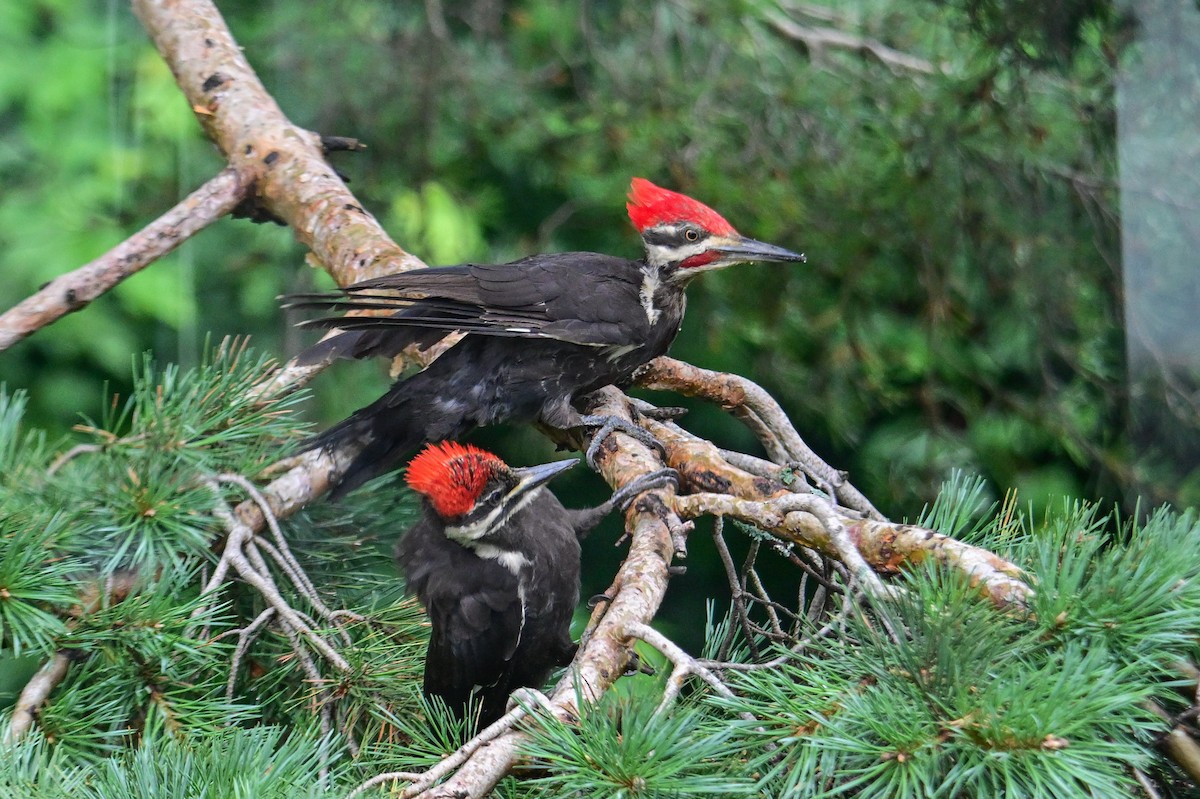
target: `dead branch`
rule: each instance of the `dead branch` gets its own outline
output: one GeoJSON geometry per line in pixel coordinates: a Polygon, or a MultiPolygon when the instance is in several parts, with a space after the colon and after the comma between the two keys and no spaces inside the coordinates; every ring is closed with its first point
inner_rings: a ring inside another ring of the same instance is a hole
{"type": "Polygon", "coordinates": [[[767,13],[766,18],[769,24],[785,37],[803,46],[815,60],[819,59],[825,50],[846,50],[877,61],[895,73],[916,73],[920,75],[930,75],[942,71],[940,67],[925,59],[905,53],[885,45],[877,40],[848,33],[837,28],[803,25],[781,15],[767,13]]]}
{"type": "Polygon", "coordinates": [[[50,281],[37,292],[0,315],[0,352],[67,314],[80,310],[122,281],[178,247],[182,242],[228,213],[244,199],[250,184],[236,169],[226,168],[152,223],[92,262],[50,281]]]}
{"type": "Polygon", "coordinates": [[[194,111],[197,120],[234,169],[254,182],[256,200],[267,213],[287,223],[298,238],[342,286],[367,278],[419,267],[425,264],[396,245],[357,200],[325,160],[321,136],[296,126],[286,117],[259,80],[213,3],[206,0],[133,0],[133,10],[146,29],[194,111]]]}
{"type": "MultiPolygon", "coordinates": [[[[243,580],[255,588],[276,611],[279,620],[286,632],[301,637],[337,669],[343,672],[349,671],[349,665],[341,655],[313,629],[312,625],[299,614],[284,598],[265,564],[258,555],[252,541],[255,532],[233,512],[225,502],[218,483],[225,482],[238,483],[238,476],[219,475],[206,481],[216,498],[214,513],[227,526],[227,539],[221,558],[243,580]]],[[[298,652],[302,658],[307,654],[298,652]]]]}
{"type": "MultiPolygon", "coordinates": [[[[678,697],[687,678],[694,675],[698,677],[711,687],[717,694],[730,699],[735,698],[732,690],[722,682],[718,676],[664,635],[646,624],[638,622],[626,623],[624,630],[628,636],[642,640],[664,655],[672,663],[673,668],[661,701],[656,712],[662,712],[671,706],[678,697]]],[[[746,713],[742,716],[751,721],[755,720],[752,714],[746,713]]]]}
{"type": "Polygon", "coordinates": [[[799,468],[823,490],[846,507],[880,520],[885,518],[860,491],[846,480],[846,475],[825,463],[801,438],[777,401],[753,381],[740,376],[703,369],[669,357],[660,357],[641,368],[635,376],[637,384],[648,389],[673,391],[684,395],[702,397],[715,402],[741,420],[757,435],[781,473],[784,468],[799,468]]]}
{"type": "Polygon", "coordinates": [[[21,739],[31,728],[38,712],[53,690],[66,676],[70,663],[70,657],[65,653],[60,651],[44,664],[25,685],[16,702],[3,741],[7,744],[21,739]]]}
{"type": "Polygon", "coordinates": [[[677,498],[675,507],[680,514],[687,517],[709,514],[732,517],[753,525],[783,539],[838,558],[844,556],[836,538],[842,534],[868,570],[857,573],[878,580],[876,572],[897,572],[902,565],[913,565],[932,558],[964,574],[997,605],[1026,608],[1033,590],[1019,578],[1020,569],[993,553],[971,546],[930,530],[913,526],[863,520],[842,520],[816,496],[786,495],[762,501],[748,500],[724,494],[699,493],[677,498]]]}
{"type": "MultiPolygon", "coordinates": [[[[779,482],[752,474],[729,464],[714,444],[691,434],[674,424],[641,417],[638,422],[663,443],[668,455],[668,465],[679,472],[685,488],[700,492],[676,498],[675,509],[686,519],[706,514],[727,515],[755,526],[788,542],[813,549],[854,569],[856,578],[863,579],[860,560],[869,566],[865,585],[878,580],[875,573],[894,573],[930,558],[964,574],[997,605],[1024,608],[1033,591],[1023,580],[1024,574],[1017,566],[984,549],[974,547],[928,529],[876,519],[863,519],[839,509],[815,494],[797,494],[779,482]],[[857,554],[847,556],[847,546],[857,554]]],[[[698,373],[707,372],[676,362],[698,373]]],[[[710,373],[722,381],[728,376],[710,373]]]]}
{"type": "MultiPolygon", "coordinates": [[[[254,202],[262,215],[285,222],[319,265],[328,271],[339,285],[425,266],[421,260],[398,246],[349,190],[325,158],[329,139],[298,127],[287,118],[259,80],[214,4],[208,0],[134,0],[132,7],[174,75],[203,129],[222,152],[233,169],[254,187],[254,202]]],[[[298,388],[314,378],[326,365],[298,366],[293,360],[263,385],[262,393],[298,388]]]]}

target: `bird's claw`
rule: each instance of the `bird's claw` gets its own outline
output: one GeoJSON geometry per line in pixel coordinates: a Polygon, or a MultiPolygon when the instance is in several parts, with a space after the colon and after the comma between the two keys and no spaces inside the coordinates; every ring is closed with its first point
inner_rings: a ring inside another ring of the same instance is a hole
{"type": "Polygon", "coordinates": [[[653,676],[657,673],[653,665],[644,660],[638,655],[636,651],[631,651],[622,676],[632,676],[639,673],[653,676]]]}
{"type": "Polygon", "coordinates": [[[611,498],[612,503],[620,512],[624,513],[638,496],[644,492],[673,485],[677,490],[680,484],[680,475],[674,468],[664,468],[643,475],[627,484],[614,493],[611,498]]]}
{"type": "Polygon", "coordinates": [[[585,459],[589,467],[594,471],[599,471],[596,458],[600,448],[606,438],[615,431],[621,432],[658,451],[663,461],[667,459],[666,447],[650,433],[633,423],[620,417],[603,415],[588,415],[581,418],[584,426],[598,428],[591,441],[585,453],[585,459]]]}
{"type": "Polygon", "coordinates": [[[589,609],[594,609],[601,604],[608,604],[612,602],[613,598],[606,594],[602,593],[590,597],[586,604],[589,609]]]}

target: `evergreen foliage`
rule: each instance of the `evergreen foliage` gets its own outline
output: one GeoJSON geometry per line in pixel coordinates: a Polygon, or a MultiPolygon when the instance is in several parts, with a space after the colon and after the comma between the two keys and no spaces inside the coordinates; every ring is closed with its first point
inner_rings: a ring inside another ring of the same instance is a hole
{"type": "MultiPolygon", "coordinates": [[[[266,606],[245,584],[200,595],[223,538],[203,476],[222,470],[254,474],[302,431],[289,400],[257,405],[239,400],[265,364],[242,346],[223,346],[193,370],[139,365],[134,394],[79,431],[87,446],[65,459],[20,429],[20,396],[5,397],[0,436],[11,471],[0,505],[4,522],[0,546],[0,643],[8,668],[68,652],[70,669],[36,719],[37,734],[5,747],[0,783],[21,795],[185,796],[206,785],[211,794],[333,796],[375,772],[425,769],[457,747],[463,731],[446,711],[419,696],[424,617],[403,591],[390,561],[390,543],[412,519],[410,506],[387,485],[357,494],[353,503],[317,506],[287,524],[290,545],[327,605],[363,615],[322,633],[343,652],[350,669],[314,684],[288,640],[267,624],[248,639],[244,633],[266,606]],[[317,731],[317,709],[329,702],[342,737],[317,731]]],[[[1193,622],[1200,604],[1200,528],[1194,516],[1164,509],[1131,523],[1079,502],[1064,502],[1036,524],[1008,503],[987,508],[983,481],[957,476],[923,515],[920,522],[994,548],[1028,569],[1038,588],[1028,614],[997,610],[962,580],[931,566],[905,574],[900,598],[856,605],[777,668],[722,672],[735,697],[720,698],[699,683],[672,707],[658,711],[662,678],[630,677],[576,721],[529,724],[530,769],[504,781],[503,796],[948,796],[1107,797],[1130,793],[1132,768],[1169,770],[1153,746],[1164,725],[1147,707],[1186,707],[1174,664],[1195,654],[1193,622]]],[[[750,661],[745,640],[732,647],[732,660],[750,661]]],[[[711,641],[723,639],[729,618],[712,625],[711,641]]]]}
{"type": "MultiPolygon", "coordinates": [[[[1194,512],[1120,513],[1089,501],[1133,487],[1185,505],[1196,502],[1197,464],[1138,461],[1122,433],[1125,401],[1118,292],[1113,74],[1126,33],[1109,5],[868,0],[843,6],[840,24],[940,66],[928,75],[897,72],[851,51],[810,52],[776,26],[783,5],[735,0],[657,4],[348,3],[338,24],[313,25],[309,4],[222,4],[236,35],[289,115],[316,131],[360,136],[372,148],[337,164],[398,239],[431,262],[513,258],[534,250],[589,249],[632,255],[620,201],[630,174],[644,174],[706,198],[755,235],[808,250],[807,272],[743,271],[698,283],[676,355],[762,379],[815,442],[886,508],[936,495],[920,523],[993,549],[1026,568],[1036,589],[1028,614],[994,609],[970,585],[931,566],[903,575],[897,600],[857,603],[814,622],[802,647],[739,639],[731,616],[714,620],[706,653],[749,665],[752,651],[789,656],[780,667],[720,671],[735,697],[718,697],[699,682],[661,713],[662,677],[630,676],[576,722],[529,725],[528,765],[498,787],[499,797],[685,796],[1112,797],[1134,795],[1133,768],[1153,773],[1167,796],[1184,797],[1190,788],[1157,748],[1168,716],[1193,705],[1195,688],[1176,669],[1196,657],[1200,528],[1194,512]],[[987,476],[936,486],[952,466],[987,476]],[[1019,492],[989,506],[998,485],[1019,492]]],[[[273,297],[311,282],[287,230],[233,223],[220,225],[100,301],[5,355],[5,381],[31,390],[0,390],[0,731],[29,675],[61,653],[70,665],[25,738],[0,744],[0,795],[19,797],[335,797],[380,771],[424,769],[458,747],[463,728],[420,696],[425,618],[403,592],[389,549],[414,516],[409,495],[382,483],[335,507],[323,503],[283,523],[286,540],[323,604],[358,615],[312,626],[348,663],[313,678],[297,644],[272,625],[262,594],[235,580],[204,596],[227,533],[213,509],[246,498],[222,473],[256,480],[306,434],[299,395],[258,404],[248,399],[269,361],[236,344],[207,352],[202,330],[255,332],[273,353],[295,348],[273,297]],[[121,393],[64,436],[26,428],[64,429],[106,379],[121,393]],[[149,341],[183,364],[127,363],[149,341]]],[[[0,128],[0,303],[5,307],[124,238],[220,167],[166,69],[124,7],[46,1],[0,4],[0,113],[21,123],[0,128]]],[[[338,416],[382,391],[383,376],[336,382],[336,401],[316,397],[317,415],[338,416]]],[[[726,444],[749,436],[717,411],[695,407],[688,423],[726,444]]],[[[320,616],[312,600],[270,559],[291,607],[320,616]]],[[[1196,424],[1172,419],[1183,441],[1196,424]]]]}
{"type": "MultiPolygon", "coordinates": [[[[851,50],[805,48],[775,25],[805,5],[718,0],[647,4],[573,4],[474,0],[443,7],[444,36],[426,5],[363,0],[318,25],[310,4],[220,3],[248,58],[287,114],[309,130],[360,137],[370,149],[333,157],[359,197],[401,244],[431,263],[508,260],[536,251],[587,249],[632,256],[635,245],[621,206],[630,175],[643,175],[711,202],[748,233],[808,252],[805,269],[740,269],[696,284],[676,354],[694,363],[755,376],[779,399],[809,439],[885,510],[932,498],[951,467],[986,476],[995,490],[1014,486],[1040,507],[1048,496],[1114,497],[1133,486],[1159,501],[1191,504],[1191,463],[1139,464],[1125,437],[1124,342],[1119,301],[1114,76],[1128,29],[1109,5],[1072,1],[1062,13],[1029,3],[862,0],[829,7],[830,19],[799,17],[806,25],[836,27],[941,66],[930,75],[895,70],[851,50]]],[[[103,252],[215,172],[219,164],[157,55],[126,8],[48,0],[0,11],[0,106],[21,121],[0,132],[0,272],[0,305],[9,306],[52,277],[103,252]]],[[[151,343],[187,366],[199,361],[205,330],[252,335],[270,352],[293,352],[300,342],[272,298],[316,281],[286,229],[236,222],[217,226],[79,315],[66,318],[5,358],[5,379],[33,389],[33,420],[45,426],[73,419],[104,379],[126,391],[128,356],[151,343]]],[[[382,371],[364,367],[332,389],[317,385],[316,406],[327,423],[377,397],[386,384],[382,371]]],[[[748,434],[716,412],[695,405],[693,415],[723,444],[750,446],[748,434]]],[[[528,440],[507,436],[510,446],[530,450],[528,440]]]]}

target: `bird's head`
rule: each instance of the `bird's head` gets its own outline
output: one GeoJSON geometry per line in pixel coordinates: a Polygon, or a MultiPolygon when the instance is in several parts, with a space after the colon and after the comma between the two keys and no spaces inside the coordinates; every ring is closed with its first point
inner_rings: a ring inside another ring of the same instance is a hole
{"type": "Polygon", "coordinates": [[[642,236],[648,264],[658,269],[668,280],[685,283],[700,273],[738,263],[756,261],[801,262],[806,260],[804,255],[742,236],[716,211],[704,204],[685,195],[662,188],[643,178],[633,178],[626,207],[631,221],[642,236]]]}
{"type": "Polygon", "coordinates": [[[449,524],[447,529],[457,531],[452,537],[474,540],[482,538],[535,495],[537,489],[554,477],[575,465],[575,460],[563,460],[531,467],[511,468],[495,455],[473,446],[449,441],[427,446],[409,464],[405,480],[411,488],[424,496],[435,513],[449,524]]]}

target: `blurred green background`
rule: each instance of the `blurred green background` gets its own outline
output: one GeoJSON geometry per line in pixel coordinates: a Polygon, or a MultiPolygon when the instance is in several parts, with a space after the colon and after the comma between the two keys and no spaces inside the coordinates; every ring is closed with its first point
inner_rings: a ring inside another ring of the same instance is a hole
{"type": "MultiPolygon", "coordinates": [[[[432,264],[507,260],[535,251],[589,249],[635,257],[639,249],[622,204],[630,176],[641,175],[709,202],[748,235],[808,253],[807,267],[744,266],[697,280],[674,356],[754,378],[781,400],[804,437],[891,516],[914,516],[955,467],[986,476],[998,495],[1013,487],[1025,503],[1064,493],[1102,500],[1197,503],[1200,493],[1195,410],[1165,411],[1157,441],[1136,437],[1126,368],[1117,158],[1117,68],[1135,52],[1137,25],[1106,2],[862,1],[818,6],[785,1],[683,0],[663,3],[330,0],[316,3],[218,3],[254,68],[291,119],[318,132],[359,137],[370,149],[333,160],[397,241],[432,264]],[[830,28],[881,42],[917,60],[910,67],[796,38],[796,28],[830,28]]],[[[0,304],[8,308],[49,279],[103,253],[195,188],[223,165],[126,4],[33,0],[0,4],[0,304]]],[[[284,228],[226,219],[89,307],[0,355],[0,380],[31,393],[30,420],[57,433],[98,412],[109,393],[127,391],[133,361],[151,349],[160,360],[196,364],[207,336],[251,334],[255,347],[287,357],[307,342],[278,308],[275,295],[328,284],[284,228]]],[[[346,364],[320,378],[311,410],[314,423],[326,424],[376,397],[387,385],[383,364],[346,364]]],[[[684,423],[725,446],[758,451],[748,432],[714,408],[662,398],[694,409],[684,423]]],[[[480,437],[518,463],[550,458],[549,446],[526,430],[499,430],[480,437]]],[[[576,473],[562,487],[590,501],[601,493],[594,478],[576,473]]]]}

